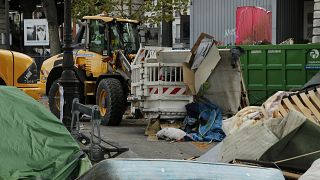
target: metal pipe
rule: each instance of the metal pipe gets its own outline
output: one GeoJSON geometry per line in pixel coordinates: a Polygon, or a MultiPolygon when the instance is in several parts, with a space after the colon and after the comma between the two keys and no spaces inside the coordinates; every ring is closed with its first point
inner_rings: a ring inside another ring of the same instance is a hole
{"type": "Polygon", "coordinates": [[[63,70],[59,83],[61,83],[64,89],[64,93],[63,95],[65,98],[66,103],[64,104],[63,109],[63,122],[69,130],[70,128],[71,130],[71,122],[72,116],[71,112],[73,99],[75,98],[79,98],[79,83],[80,83],[75,74],[74,67],[73,53],[73,49],[71,45],[72,41],[71,22],[71,0],[65,0],[64,3],[64,22],[65,26],[64,37],[64,46],[63,65],[62,63],[63,70]]]}

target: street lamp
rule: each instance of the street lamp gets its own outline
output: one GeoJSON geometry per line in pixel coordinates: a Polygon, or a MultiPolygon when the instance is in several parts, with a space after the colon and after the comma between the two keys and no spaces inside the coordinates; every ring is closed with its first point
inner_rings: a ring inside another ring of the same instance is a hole
{"type": "Polygon", "coordinates": [[[63,122],[70,131],[71,120],[72,118],[71,112],[73,99],[75,98],[79,98],[79,90],[78,92],[79,85],[79,81],[76,76],[74,69],[73,50],[72,46],[71,45],[72,41],[71,20],[71,0],[64,0],[64,24],[65,28],[64,33],[64,45],[63,49],[64,51],[62,67],[63,67],[63,71],[60,79],[59,82],[63,87],[64,93],[63,95],[65,100],[64,102],[63,111],[63,122]]]}
{"type": "Polygon", "coordinates": [[[7,50],[10,50],[10,29],[9,14],[9,0],[5,0],[5,22],[6,26],[5,31],[6,29],[5,34],[5,45],[7,50]]]}

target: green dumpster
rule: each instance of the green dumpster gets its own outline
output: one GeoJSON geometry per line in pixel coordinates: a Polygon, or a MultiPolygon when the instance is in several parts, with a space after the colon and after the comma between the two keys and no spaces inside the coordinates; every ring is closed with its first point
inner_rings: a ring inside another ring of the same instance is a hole
{"type": "Polygon", "coordinates": [[[247,89],[250,105],[260,105],[269,97],[276,92],[281,90],[286,91],[292,89],[301,87],[320,70],[320,45],[310,44],[301,44],[297,45],[267,45],[245,46],[240,46],[245,50],[245,54],[240,57],[244,80],[247,89]]]}

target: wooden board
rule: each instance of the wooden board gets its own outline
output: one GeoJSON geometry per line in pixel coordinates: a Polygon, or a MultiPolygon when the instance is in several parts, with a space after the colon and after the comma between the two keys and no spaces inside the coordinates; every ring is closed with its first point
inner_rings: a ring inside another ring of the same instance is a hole
{"type": "Polygon", "coordinates": [[[287,112],[281,104],[279,106],[279,110],[282,116],[285,117],[288,113],[287,112]]]}
{"type": "Polygon", "coordinates": [[[304,102],[316,117],[317,119],[318,122],[320,119],[320,114],[319,112],[312,103],[306,95],[305,93],[301,93],[300,95],[302,99],[304,102]]]}
{"type": "Polygon", "coordinates": [[[317,93],[320,94],[320,88],[317,88],[317,93]]]}
{"type": "Polygon", "coordinates": [[[294,109],[294,108],[292,104],[288,98],[286,98],[284,99],[283,100],[284,103],[290,111],[290,109],[294,109]]]}
{"type": "Polygon", "coordinates": [[[320,101],[313,90],[311,91],[308,92],[308,93],[310,97],[310,98],[314,103],[317,107],[318,110],[320,110],[320,101]]]}
{"type": "Polygon", "coordinates": [[[314,120],[311,115],[311,111],[301,103],[300,99],[295,95],[290,97],[292,98],[292,99],[297,106],[300,110],[300,112],[302,112],[308,119],[313,120],[314,120]]]}

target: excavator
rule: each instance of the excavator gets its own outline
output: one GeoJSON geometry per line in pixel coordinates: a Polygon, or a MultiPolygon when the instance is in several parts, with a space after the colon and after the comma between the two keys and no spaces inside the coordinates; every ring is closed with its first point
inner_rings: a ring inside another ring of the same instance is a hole
{"type": "MultiPolygon", "coordinates": [[[[102,14],[94,16],[84,16],[75,40],[73,55],[75,64],[75,72],[80,82],[80,87],[79,91],[81,95],[80,102],[86,104],[95,104],[99,106],[102,119],[101,124],[114,126],[120,124],[123,115],[127,107],[127,97],[130,87],[130,65],[134,58],[140,46],[138,29],[139,21],[112,17],[102,14]]],[[[59,117],[60,113],[60,100],[59,85],[58,81],[61,76],[62,71],[62,64],[63,54],[59,54],[44,61],[40,73],[40,81],[38,83],[42,93],[47,95],[49,99],[49,106],[52,113],[59,117]]]]}

